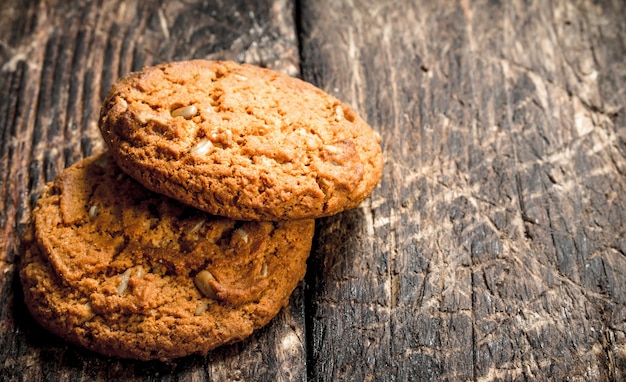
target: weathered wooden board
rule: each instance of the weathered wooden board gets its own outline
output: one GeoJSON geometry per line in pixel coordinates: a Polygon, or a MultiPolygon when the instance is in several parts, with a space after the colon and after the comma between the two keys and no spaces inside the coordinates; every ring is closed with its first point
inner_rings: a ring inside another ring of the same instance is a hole
{"type": "Polygon", "coordinates": [[[386,165],[382,184],[361,209],[321,222],[307,297],[307,330],[311,331],[309,377],[315,380],[626,380],[626,43],[626,3],[618,1],[510,1],[404,2],[353,1],[342,4],[333,1],[305,2],[300,12],[303,77],[353,103],[382,134],[386,165]]]}
{"type": "Polygon", "coordinates": [[[308,2],[191,0],[171,2],[153,0],[33,1],[8,0],[0,3],[0,259],[0,380],[322,380],[626,380],[626,21],[624,1],[459,0],[308,2]],[[22,304],[15,266],[20,236],[41,187],[67,165],[104,147],[95,123],[100,103],[112,81],[122,74],[148,64],[195,57],[230,59],[265,65],[307,79],[352,104],[382,135],[386,169],[381,184],[360,209],[319,221],[306,283],[276,320],[244,342],[219,349],[204,357],[191,357],[168,363],[139,363],[104,358],[64,343],[37,327],[22,304]]]}
{"type": "Polygon", "coordinates": [[[107,359],[66,344],[38,328],[28,315],[20,299],[20,289],[14,264],[19,252],[19,237],[39,190],[63,168],[85,156],[105,149],[97,127],[98,108],[113,81],[123,74],[149,64],[192,58],[232,59],[267,66],[296,76],[300,72],[293,4],[286,1],[186,1],[182,2],[144,1],[1,1],[0,10],[3,21],[0,25],[0,177],[0,276],[2,283],[0,298],[0,380],[116,380],[174,379],[181,380],[303,380],[306,375],[306,355],[302,291],[297,291],[290,305],[268,326],[247,341],[220,349],[204,357],[192,357],[173,363],[137,363],[107,359]]]}

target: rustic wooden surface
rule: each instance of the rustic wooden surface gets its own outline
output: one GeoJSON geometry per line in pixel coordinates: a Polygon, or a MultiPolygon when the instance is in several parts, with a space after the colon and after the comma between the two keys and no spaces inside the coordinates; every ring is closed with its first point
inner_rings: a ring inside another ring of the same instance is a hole
{"type": "Polygon", "coordinates": [[[519,0],[439,1],[240,1],[6,0],[0,3],[0,279],[0,380],[312,380],[316,381],[513,380],[626,381],[626,10],[623,0],[523,1],[519,0]],[[248,340],[212,351],[207,357],[194,356],[170,362],[133,362],[105,358],[69,345],[38,328],[23,307],[15,263],[20,251],[20,237],[40,188],[66,166],[104,148],[95,122],[100,102],[117,76],[148,64],[196,57],[244,61],[273,68],[312,82],[354,106],[382,134],[385,169],[381,184],[359,209],[319,220],[307,277],[278,317],[248,340]]]}

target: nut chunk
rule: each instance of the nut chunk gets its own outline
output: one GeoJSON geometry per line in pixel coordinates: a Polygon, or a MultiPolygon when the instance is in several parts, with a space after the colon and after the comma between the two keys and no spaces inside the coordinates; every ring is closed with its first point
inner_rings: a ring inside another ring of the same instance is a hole
{"type": "Polygon", "coordinates": [[[206,270],[202,270],[202,271],[198,273],[194,279],[195,286],[200,290],[200,292],[204,295],[209,298],[213,299],[217,299],[217,296],[211,284],[216,281],[214,277],[210,272],[206,270]]]}

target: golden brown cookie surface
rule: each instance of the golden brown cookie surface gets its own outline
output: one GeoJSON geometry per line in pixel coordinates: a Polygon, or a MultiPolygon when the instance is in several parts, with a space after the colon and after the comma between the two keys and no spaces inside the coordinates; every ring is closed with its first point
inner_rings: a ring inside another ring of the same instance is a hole
{"type": "Polygon", "coordinates": [[[310,84],[263,68],[237,63],[196,60],[149,67],[121,78],[112,88],[101,109],[100,128],[119,165],[128,173],[149,188],[216,215],[245,220],[286,220],[327,216],[355,207],[369,195],[380,179],[382,171],[382,157],[378,134],[346,105],[310,84]]]}
{"type": "Polygon", "coordinates": [[[169,359],[193,353],[204,353],[217,346],[245,338],[276,315],[304,275],[314,229],[313,219],[288,222],[241,222],[209,215],[146,189],[119,169],[108,153],[87,159],[67,169],[44,190],[34,212],[34,237],[24,257],[20,274],[27,306],[35,318],[45,327],[63,338],[106,355],[139,359],[169,359]]]}

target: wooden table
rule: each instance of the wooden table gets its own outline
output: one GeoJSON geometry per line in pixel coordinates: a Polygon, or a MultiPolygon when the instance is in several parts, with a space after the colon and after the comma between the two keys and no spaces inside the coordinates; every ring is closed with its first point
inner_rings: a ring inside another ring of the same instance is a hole
{"type": "Polygon", "coordinates": [[[276,1],[4,0],[0,3],[0,202],[0,380],[177,380],[313,381],[526,380],[618,381],[626,379],[626,6],[623,0],[333,1],[276,1]],[[354,106],[383,137],[384,177],[372,196],[356,210],[319,220],[307,276],[278,317],[246,341],[217,349],[205,357],[194,356],[170,362],[135,362],[105,358],[70,345],[41,330],[25,312],[15,263],[20,254],[20,238],[40,189],[66,166],[105,148],[97,127],[98,107],[113,81],[121,75],[150,64],[193,58],[228,59],[262,65],[308,80],[354,106]]]}

